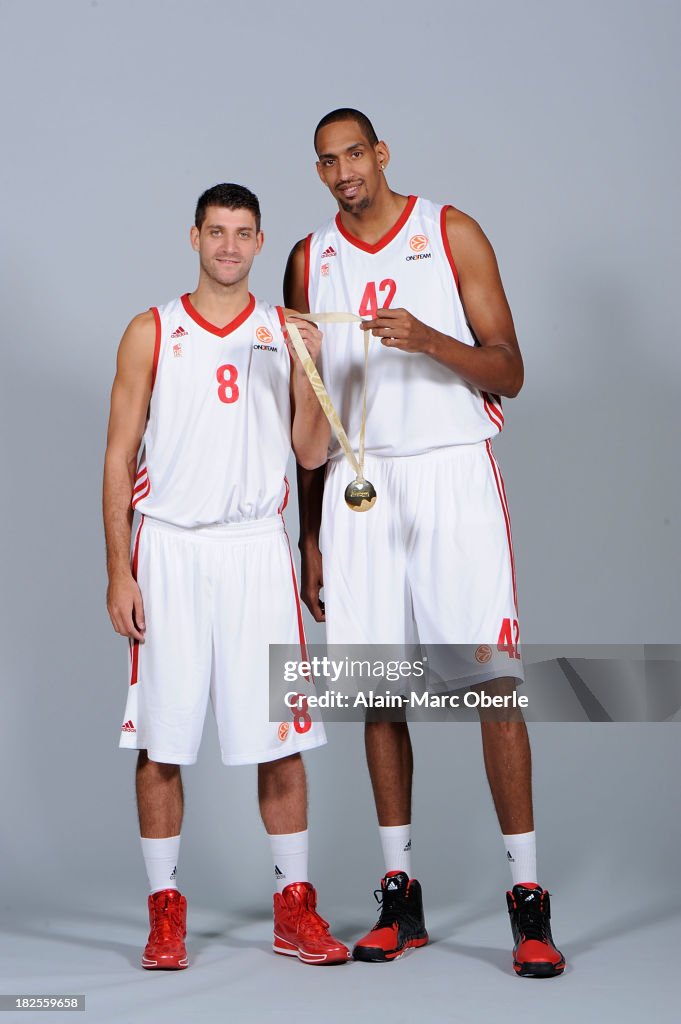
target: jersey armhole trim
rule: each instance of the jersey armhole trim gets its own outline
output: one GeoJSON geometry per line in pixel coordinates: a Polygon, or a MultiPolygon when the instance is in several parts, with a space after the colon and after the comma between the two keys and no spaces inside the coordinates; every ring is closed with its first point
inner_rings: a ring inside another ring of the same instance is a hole
{"type": "Polygon", "coordinates": [[[161,323],[159,311],[157,307],[150,307],[154,317],[155,327],[155,336],[154,351],[152,367],[152,373],[151,386],[152,392],[154,386],[160,353],[161,337],[161,323]]]}
{"type": "Polygon", "coordinates": [[[309,293],[310,277],[311,251],[312,232],[305,238],[304,257],[304,285],[305,295],[308,311],[310,311],[309,293]]]}
{"type": "Polygon", "coordinates": [[[275,306],[282,330],[282,334],[284,341],[288,354],[291,367],[293,363],[293,358],[286,342],[286,338],[285,315],[282,306],[275,306]]]}
{"type": "Polygon", "coordinates": [[[459,279],[449,240],[447,233],[447,212],[454,207],[450,205],[443,205],[441,212],[441,233],[444,250],[448,260],[454,279],[457,291],[459,293],[459,279]]]}

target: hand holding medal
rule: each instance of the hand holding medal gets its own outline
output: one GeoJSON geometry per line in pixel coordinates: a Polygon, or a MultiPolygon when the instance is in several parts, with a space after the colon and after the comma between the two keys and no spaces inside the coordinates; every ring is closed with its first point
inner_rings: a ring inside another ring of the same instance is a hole
{"type": "MultiPolygon", "coordinates": [[[[365,479],[363,470],[366,420],[366,400],[369,344],[369,335],[365,332],[364,343],[364,376],[363,397],[358,456],[355,455],[343,426],[296,325],[287,319],[285,323],[289,336],[314,391],[347,459],[356,475],[345,491],[345,502],[351,510],[361,512],[371,509],[375,503],[377,496],[373,485],[365,479]]],[[[295,314],[300,318],[316,323],[363,323],[362,318],[351,313],[332,312],[323,313],[295,314]]]]}

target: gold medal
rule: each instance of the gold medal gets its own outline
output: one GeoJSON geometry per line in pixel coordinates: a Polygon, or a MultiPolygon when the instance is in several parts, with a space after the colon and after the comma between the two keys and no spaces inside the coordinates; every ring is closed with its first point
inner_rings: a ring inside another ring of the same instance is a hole
{"type": "Polygon", "coordinates": [[[344,495],[346,504],[352,511],[359,512],[363,512],[372,508],[376,501],[377,497],[375,489],[371,483],[364,479],[355,478],[347,487],[344,495]]]}

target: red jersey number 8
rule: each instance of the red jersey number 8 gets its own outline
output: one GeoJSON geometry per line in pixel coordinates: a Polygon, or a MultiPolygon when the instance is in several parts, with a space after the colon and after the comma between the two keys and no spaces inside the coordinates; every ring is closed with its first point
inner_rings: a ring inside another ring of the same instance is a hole
{"type": "Polygon", "coordinates": [[[230,364],[226,364],[217,368],[216,375],[218,383],[218,397],[220,401],[226,404],[230,404],[238,400],[239,396],[239,389],[236,382],[238,377],[238,372],[236,367],[230,364]]]}

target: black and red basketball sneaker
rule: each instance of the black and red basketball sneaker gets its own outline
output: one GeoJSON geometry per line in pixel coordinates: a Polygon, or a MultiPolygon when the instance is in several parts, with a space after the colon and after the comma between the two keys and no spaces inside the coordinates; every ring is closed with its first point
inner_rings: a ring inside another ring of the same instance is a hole
{"type": "Polygon", "coordinates": [[[304,963],[316,965],[328,965],[346,963],[350,957],[349,949],[329,933],[329,924],[317,912],[316,889],[308,882],[298,882],[287,885],[281,894],[274,893],[274,934],[273,949],[276,953],[296,957],[304,963]]]}
{"type": "Polygon", "coordinates": [[[409,879],[407,873],[400,871],[392,871],[387,873],[381,881],[381,888],[373,893],[381,907],[379,917],[373,929],[356,943],[353,952],[353,959],[368,962],[389,962],[402,956],[408,949],[427,945],[428,939],[424,917],[421,887],[416,879],[409,879]]]}
{"type": "Polygon", "coordinates": [[[150,970],[177,970],[186,968],[188,964],[187,954],[184,942],[186,934],[186,916],[187,904],[186,899],[177,889],[166,889],[154,893],[148,897],[148,905],[150,924],[150,932],[141,962],[143,967],[150,970]]]}
{"type": "Polygon", "coordinates": [[[517,975],[525,977],[552,977],[562,974],[565,967],[565,959],[562,953],[554,946],[550,926],[550,893],[534,883],[514,885],[513,890],[507,892],[507,901],[514,941],[513,958],[513,965],[517,975]]]}

